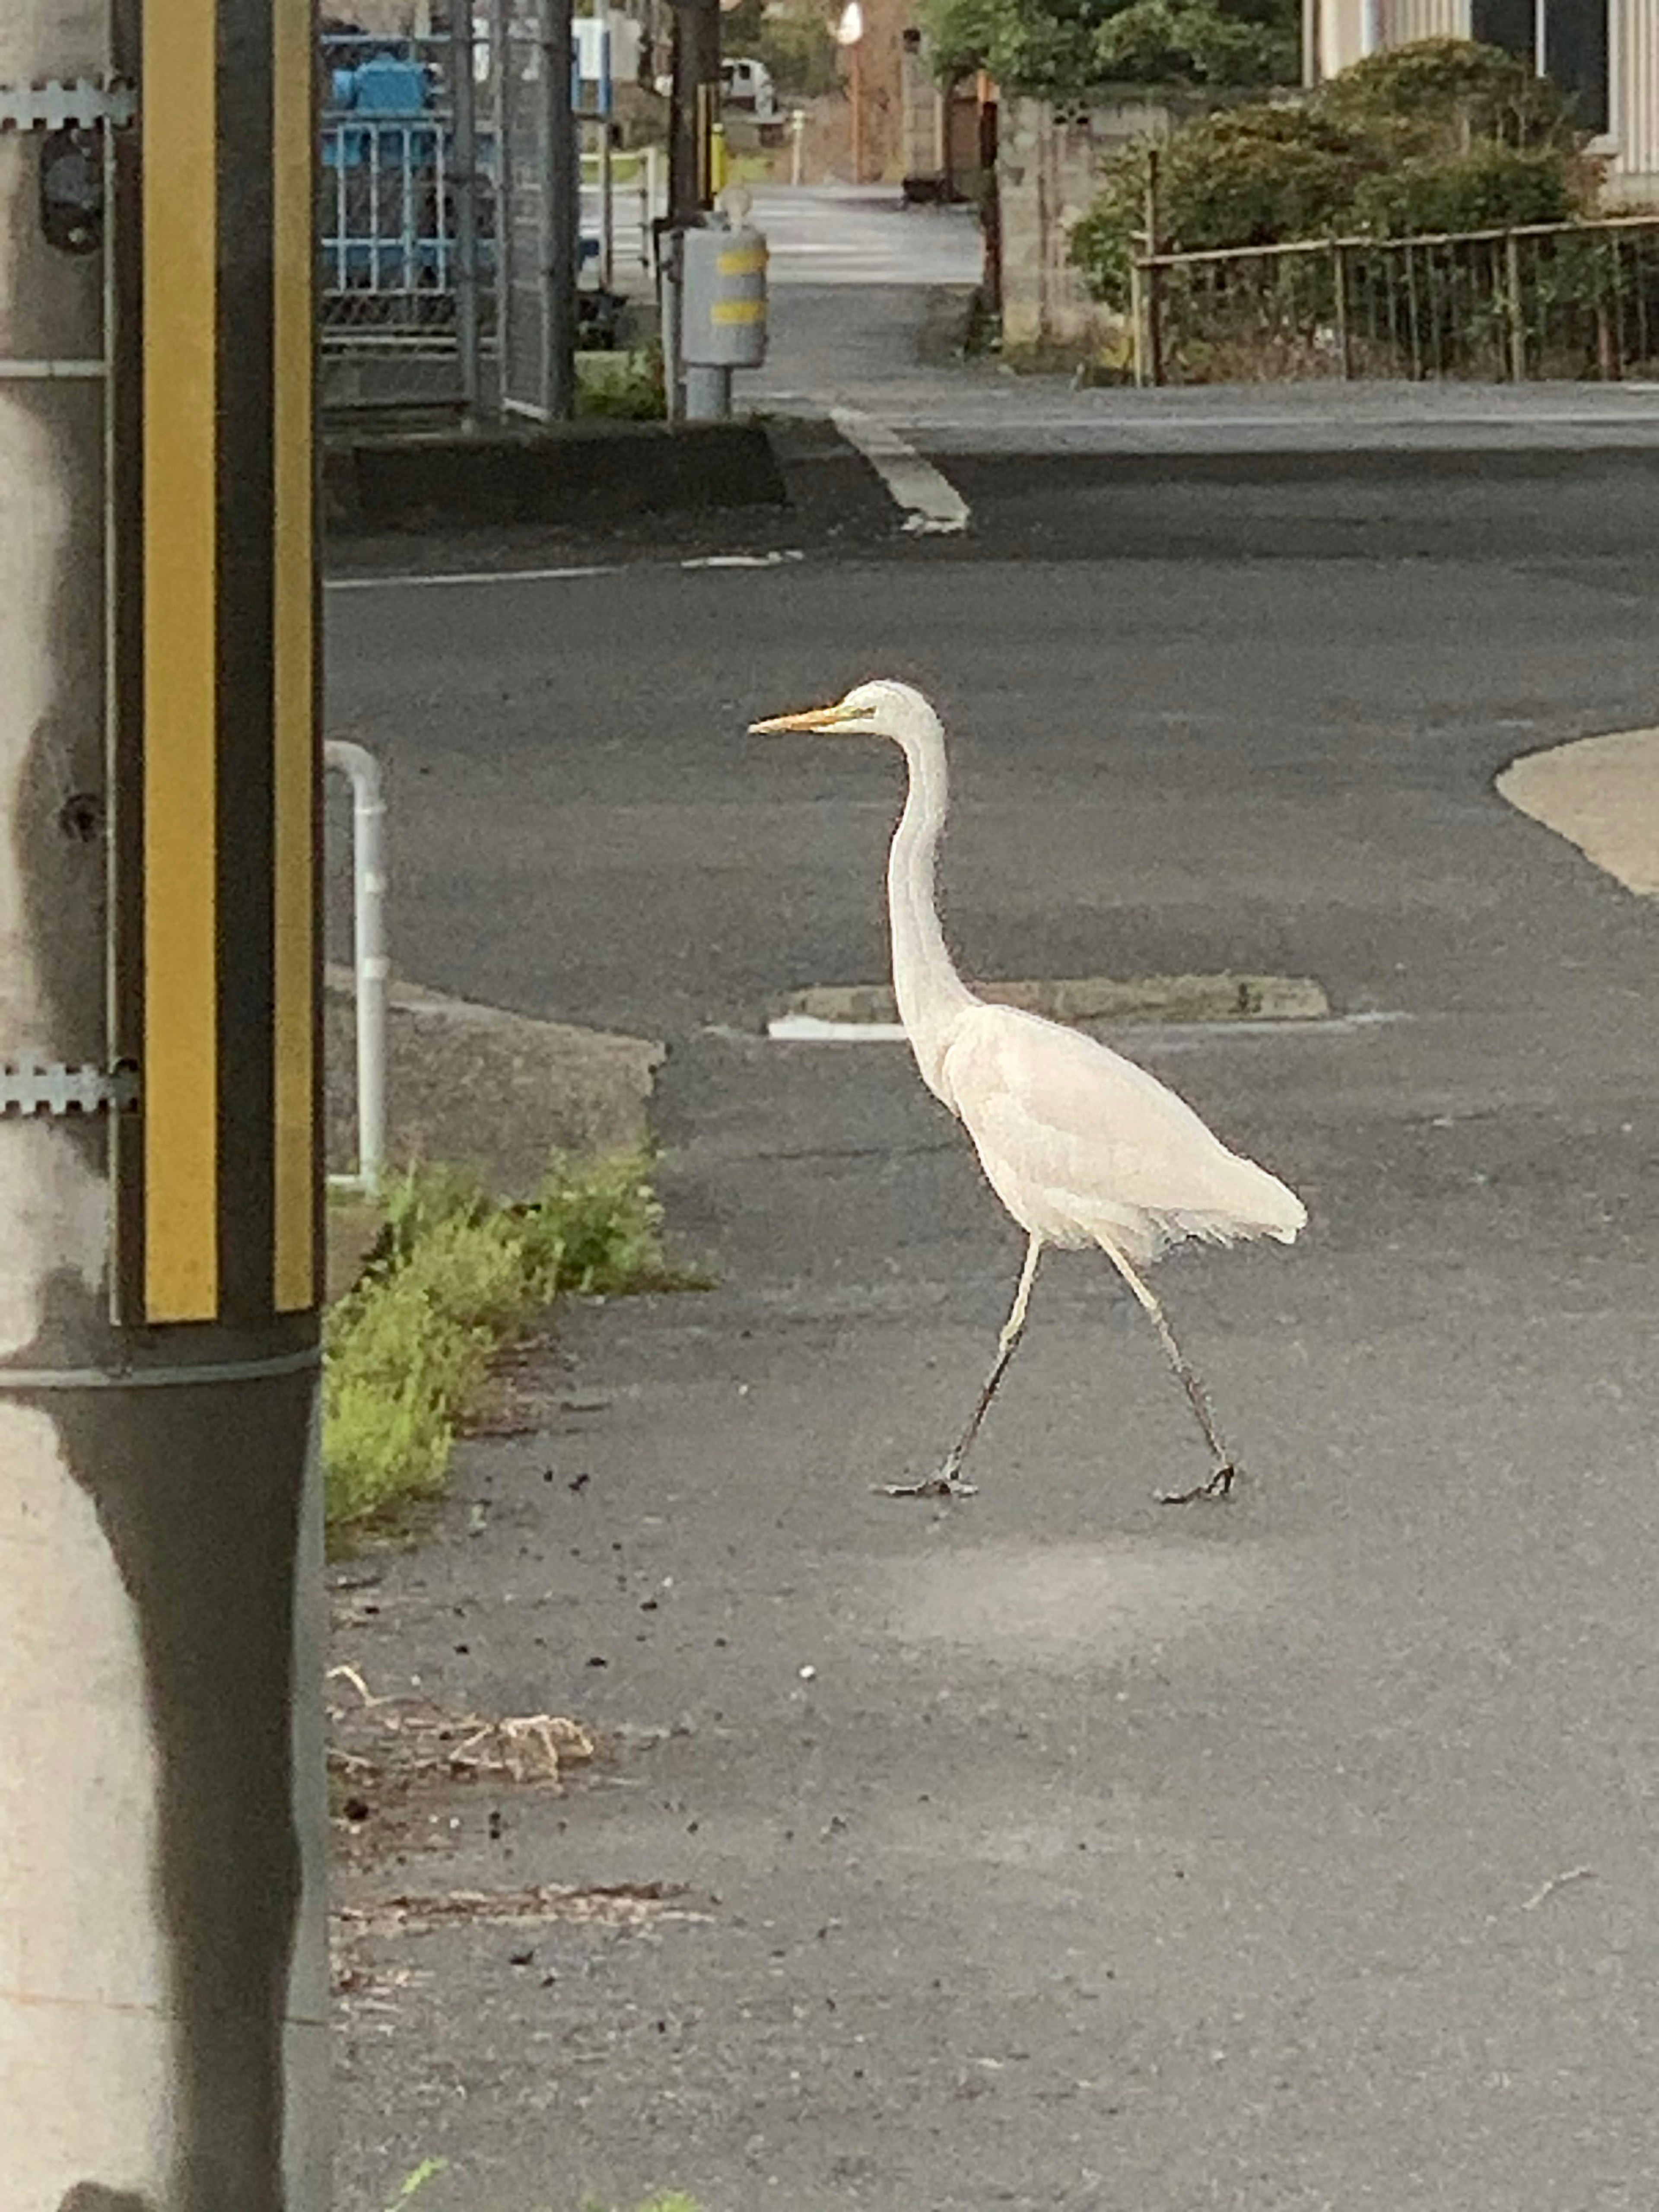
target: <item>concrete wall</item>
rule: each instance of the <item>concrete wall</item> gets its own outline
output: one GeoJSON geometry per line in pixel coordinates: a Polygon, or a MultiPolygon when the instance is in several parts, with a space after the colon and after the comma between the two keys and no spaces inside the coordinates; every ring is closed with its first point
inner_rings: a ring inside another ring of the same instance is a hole
{"type": "Polygon", "coordinates": [[[1085,106],[1059,106],[1030,99],[1007,99],[1000,109],[998,172],[1002,228],[1003,343],[1008,353],[1110,346],[1122,338],[1121,320],[1091,297],[1082,274],[1068,259],[1071,232],[1096,198],[1102,164],[1130,145],[1168,136],[1171,112],[1158,102],[1131,95],[1085,106]]]}

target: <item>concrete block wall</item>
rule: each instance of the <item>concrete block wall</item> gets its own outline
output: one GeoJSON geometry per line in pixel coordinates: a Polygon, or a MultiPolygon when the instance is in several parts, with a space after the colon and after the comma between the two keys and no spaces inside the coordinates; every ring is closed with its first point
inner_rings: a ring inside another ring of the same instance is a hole
{"type": "Polygon", "coordinates": [[[1070,234],[1097,197],[1103,164],[1128,146],[1167,137],[1173,118],[1169,107],[1141,94],[1064,105],[1014,97],[1003,101],[999,118],[998,178],[1002,231],[1003,344],[1008,354],[1112,347],[1121,337],[1121,319],[1091,297],[1083,274],[1069,260],[1070,234]]]}

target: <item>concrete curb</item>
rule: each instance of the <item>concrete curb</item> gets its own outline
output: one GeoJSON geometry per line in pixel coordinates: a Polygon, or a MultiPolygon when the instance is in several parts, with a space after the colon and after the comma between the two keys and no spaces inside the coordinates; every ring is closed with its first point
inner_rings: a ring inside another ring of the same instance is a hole
{"type": "MultiPolygon", "coordinates": [[[[981,982],[975,988],[987,1000],[1022,1008],[1060,1022],[1152,1022],[1167,1024],[1255,1020],[1299,1021],[1327,1018],[1331,1011],[1326,993],[1312,978],[1223,973],[1117,978],[1105,976],[981,982]]],[[[890,985],[817,986],[793,994],[779,1011],[830,1022],[866,1024],[896,1023],[898,1014],[890,985]]]]}
{"type": "Polygon", "coordinates": [[[337,433],[325,444],[323,473],[326,525],[334,534],[538,523],[602,524],[621,516],[787,505],[784,478],[765,426],[748,420],[683,426],[598,420],[526,432],[412,433],[400,437],[337,433]]]}
{"type": "MultiPolygon", "coordinates": [[[[389,989],[389,1158],[395,1169],[421,1159],[475,1168],[501,1198],[527,1197],[538,1184],[554,1151],[588,1154],[635,1149],[646,1144],[654,1074],[666,1055],[662,1043],[525,1016],[396,982],[389,989]]],[[[353,1165],[355,1139],[355,1006],[350,970],[331,967],[326,974],[324,1018],[327,1154],[331,1171],[345,1171],[353,1165]]]]}

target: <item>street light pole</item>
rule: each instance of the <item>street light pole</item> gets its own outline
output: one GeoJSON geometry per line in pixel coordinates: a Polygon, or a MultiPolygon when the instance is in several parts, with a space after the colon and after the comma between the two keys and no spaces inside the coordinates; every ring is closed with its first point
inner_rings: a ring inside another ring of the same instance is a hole
{"type": "Polygon", "coordinates": [[[312,1441],[318,1350],[317,775],[313,419],[313,46],[310,0],[4,0],[0,32],[0,2205],[16,2212],[321,2212],[327,2201],[319,1503],[312,1441]]]}

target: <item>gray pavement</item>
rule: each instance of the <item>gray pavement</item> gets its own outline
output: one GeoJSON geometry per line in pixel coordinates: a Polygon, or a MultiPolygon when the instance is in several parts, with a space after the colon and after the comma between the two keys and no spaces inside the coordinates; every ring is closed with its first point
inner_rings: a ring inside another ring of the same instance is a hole
{"type": "MultiPolygon", "coordinates": [[[[337,1656],[475,1711],[572,1711],[615,1733],[613,1763],[562,1798],[489,1787],[459,1796],[355,1893],[551,1883],[684,1885],[670,1915],[383,1937],[345,2014],[341,2212],[377,2212],[421,2158],[453,2161],[422,2194],[432,2212],[528,2212],[684,2186],[714,2212],[965,2212],[1081,2206],[1149,2212],[1646,2212],[1659,2198],[1656,2008],[1655,1252],[1659,1224],[1653,915],[1492,792],[1506,758],[1559,738],[1650,721],[1656,682],[1643,489],[1537,550],[1522,526],[1535,492],[1476,479],[1450,555],[1249,559],[1248,504],[1174,558],[1112,540],[1096,493],[1048,489],[1053,560],[1013,544],[991,499],[980,538],[950,557],[903,544],[756,573],[655,568],[546,584],[346,595],[331,611],[333,711],[388,757],[401,963],[425,981],[536,1012],[665,1035],[665,1182],[678,1234],[720,1287],[568,1314],[556,1357],[519,1378],[526,1433],[469,1446],[441,1538],[346,1597],[337,1656]],[[944,872],[953,937],[983,975],[1248,966],[1319,976],[1344,1019],[1282,1034],[1144,1033],[1133,1048],[1309,1199],[1302,1246],[1172,1260],[1162,1279],[1254,1476],[1231,1506],[1176,1516],[1150,1493],[1199,1471],[1182,1407],[1139,1317],[1085,1257],[1054,1262],[979,1461],[981,1498],[949,1514],[875,1498],[868,1486],[928,1462],[975,1387],[1018,1263],[1018,1241],[900,1049],[767,1045],[759,1022],[784,991],[884,973],[878,880],[897,764],[860,748],[748,741],[746,719],[890,669],[936,691],[954,727],[960,808],[944,872]]],[[[1383,496],[1338,475],[1331,500],[1383,496]]]]}
{"type": "Polygon", "coordinates": [[[1144,391],[1116,386],[1074,391],[1066,376],[1015,376],[992,361],[964,369],[926,366],[917,358],[916,337],[930,293],[976,283],[981,258],[975,220],[968,210],[905,209],[896,192],[811,188],[757,194],[754,217],[770,239],[774,289],[770,355],[765,371],[740,381],[752,404],[781,412],[823,413],[830,404],[855,407],[877,416],[932,456],[1000,453],[1163,455],[1564,451],[1638,446],[1659,450],[1659,386],[1646,384],[1540,386],[1326,382],[1144,391]]]}

